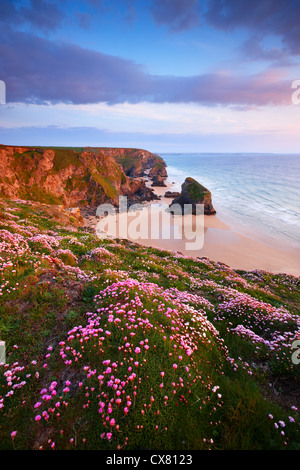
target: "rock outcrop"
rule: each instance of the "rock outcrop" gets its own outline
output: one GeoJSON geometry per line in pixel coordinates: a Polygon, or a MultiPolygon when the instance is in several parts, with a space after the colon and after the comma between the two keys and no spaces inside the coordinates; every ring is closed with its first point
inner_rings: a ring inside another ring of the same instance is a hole
{"type": "Polygon", "coordinates": [[[84,220],[83,218],[79,207],[76,207],[72,208],[68,208],[64,210],[70,215],[71,220],[75,220],[79,226],[84,225],[84,220]]]}
{"type": "Polygon", "coordinates": [[[141,149],[115,148],[99,148],[95,150],[101,152],[114,158],[122,167],[126,175],[132,177],[143,177],[148,171],[152,172],[152,175],[148,174],[150,178],[158,174],[167,178],[166,168],[166,164],[161,157],[148,151],[141,149]]]}
{"type": "Polygon", "coordinates": [[[150,170],[149,175],[150,178],[154,178],[158,176],[162,177],[163,178],[167,178],[168,175],[167,174],[166,167],[163,161],[158,163],[156,163],[154,167],[150,170]]]}
{"type": "Polygon", "coordinates": [[[192,204],[192,213],[196,215],[196,204],[204,204],[204,215],[212,215],[216,213],[216,212],[212,204],[212,199],[210,191],[195,180],[190,177],[183,182],[180,195],[173,200],[170,206],[174,204],[179,204],[183,209],[185,204],[192,204]]]}
{"type": "Polygon", "coordinates": [[[165,178],[159,175],[157,175],[152,178],[152,182],[151,186],[154,187],[166,187],[165,180],[165,178]]]}
{"type": "Polygon", "coordinates": [[[36,201],[48,204],[54,204],[72,207],[97,206],[105,202],[109,202],[117,206],[119,195],[127,196],[129,201],[136,202],[155,199],[153,190],[147,187],[144,180],[136,177],[143,175],[144,171],[161,162],[161,158],[144,150],[130,149],[78,148],[74,149],[60,148],[21,147],[5,146],[1,145],[0,150],[0,197],[10,199],[23,199],[36,201]],[[130,159],[132,171],[127,167],[130,159]]]}
{"type": "Polygon", "coordinates": [[[166,191],[166,192],[164,196],[164,197],[169,198],[175,198],[180,196],[180,193],[178,192],[166,191]]]}
{"type": "Polygon", "coordinates": [[[150,186],[157,187],[166,187],[165,180],[167,178],[167,174],[166,167],[164,163],[159,162],[155,164],[155,165],[150,171],[148,175],[151,180],[152,178],[152,185],[150,186]]]}

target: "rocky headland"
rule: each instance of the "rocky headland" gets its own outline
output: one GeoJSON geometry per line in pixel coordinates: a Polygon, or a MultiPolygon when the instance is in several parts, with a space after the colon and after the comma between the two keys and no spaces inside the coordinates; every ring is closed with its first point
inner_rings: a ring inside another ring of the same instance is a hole
{"type": "Polygon", "coordinates": [[[108,202],[116,206],[120,195],[127,196],[129,204],[146,201],[150,201],[158,198],[152,189],[146,186],[143,176],[148,172],[151,179],[162,175],[167,176],[165,163],[162,158],[145,150],[120,148],[68,148],[22,147],[7,146],[1,145],[0,150],[0,197],[7,199],[21,199],[41,202],[46,204],[59,205],[69,208],[77,206],[85,210],[97,207],[100,204],[108,202]]]}

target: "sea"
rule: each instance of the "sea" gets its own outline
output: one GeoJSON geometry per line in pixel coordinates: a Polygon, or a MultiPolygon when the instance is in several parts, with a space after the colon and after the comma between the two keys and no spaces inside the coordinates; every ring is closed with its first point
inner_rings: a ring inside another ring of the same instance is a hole
{"type": "Polygon", "coordinates": [[[179,191],[186,177],[192,177],[211,191],[213,205],[217,212],[217,217],[222,221],[229,224],[231,228],[243,234],[261,241],[268,241],[280,244],[284,243],[286,247],[300,248],[300,155],[282,154],[258,154],[240,153],[228,154],[212,153],[208,154],[196,153],[165,153],[159,154],[167,164],[168,180],[175,183],[171,191],[179,191]]]}

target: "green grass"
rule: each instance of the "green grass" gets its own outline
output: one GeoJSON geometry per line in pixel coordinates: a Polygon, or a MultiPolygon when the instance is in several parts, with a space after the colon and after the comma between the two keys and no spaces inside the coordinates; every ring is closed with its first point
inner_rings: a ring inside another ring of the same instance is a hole
{"type": "Polygon", "coordinates": [[[294,319],[286,323],[268,319],[265,310],[283,307],[293,315],[299,314],[299,279],[292,276],[282,276],[261,272],[256,275],[242,271],[236,272],[209,261],[175,256],[171,253],[121,240],[98,240],[96,236],[79,229],[70,229],[71,222],[60,225],[55,218],[57,213],[50,207],[2,201],[0,205],[1,222],[0,240],[6,240],[4,230],[27,241],[28,249],[21,251],[24,241],[3,249],[0,253],[1,270],[0,339],[6,341],[8,366],[14,378],[10,386],[6,376],[0,373],[0,396],[5,401],[0,413],[0,449],[50,449],[54,442],[56,449],[128,449],[175,450],[210,449],[299,449],[299,413],[290,407],[297,402],[292,391],[299,387],[299,366],[292,366],[288,349],[281,345],[274,352],[251,342],[250,338],[238,336],[232,329],[241,324],[265,338],[271,338],[274,332],[296,332],[297,326],[294,319]],[[44,244],[30,241],[32,228],[59,241],[50,251],[44,244]],[[42,399],[41,390],[48,388],[53,381],[57,382],[57,395],[48,402],[42,399]],[[116,404],[117,392],[109,383],[111,375],[120,380],[122,405],[116,404]],[[275,395],[268,383],[285,383],[286,389],[275,395]],[[237,295],[241,295],[241,303],[224,309],[224,304],[237,295]],[[94,248],[105,248],[111,255],[106,252],[91,255],[94,248]],[[34,419],[45,411],[50,415],[38,422],[34,419]],[[112,372],[104,373],[107,367],[102,362],[109,359],[112,372]],[[15,215],[15,225],[10,226],[11,214],[15,215]],[[131,401],[127,415],[124,410],[127,401],[131,401]],[[192,355],[186,353],[186,345],[192,348],[192,355]],[[100,437],[112,431],[111,439],[100,437]],[[10,435],[11,431],[18,431],[13,441],[10,435]],[[66,381],[70,381],[69,391],[65,391],[66,381]],[[12,389],[12,385],[24,383],[21,387],[12,389]],[[100,401],[106,406],[99,412],[100,401]],[[109,421],[113,418],[116,422],[110,427],[109,421]],[[256,304],[257,299],[266,304],[256,304]],[[13,389],[13,395],[5,397],[13,389]],[[108,412],[110,402],[113,410],[108,412]]]}
{"type": "Polygon", "coordinates": [[[189,183],[188,189],[189,195],[194,201],[203,201],[204,197],[207,193],[207,192],[206,188],[205,188],[197,182],[191,178],[187,178],[187,182],[189,183]]]}
{"type": "Polygon", "coordinates": [[[55,154],[54,161],[54,171],[57,172],[71,165],[78,167],[82,166],[82,162],[80,161],[79,154],[77,149],[74,150],[70,149],[61,149],[55,148],[54,150],[55,154]]]}

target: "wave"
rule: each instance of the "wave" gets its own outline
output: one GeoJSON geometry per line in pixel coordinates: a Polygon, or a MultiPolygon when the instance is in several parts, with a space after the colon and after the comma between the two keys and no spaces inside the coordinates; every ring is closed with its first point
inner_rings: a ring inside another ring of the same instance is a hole
{"type": "Polygon", "coordinates": [[[240,222],[248,225],[249,229],[256,227],[277,238],[300,243],[300,223],[299,219],[300,193],[299,183],[300,177],[300,159],[298,155],[250,154],[241,153],[229,154],[161,154],[167,164],[169,179],[176,182],[178,190],[186,177],[191,176],[212,191],[213,200],[220,213],[225,212],[230,213],[240,222]]]}

